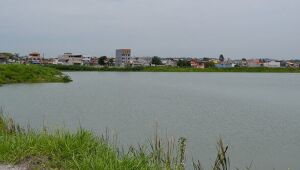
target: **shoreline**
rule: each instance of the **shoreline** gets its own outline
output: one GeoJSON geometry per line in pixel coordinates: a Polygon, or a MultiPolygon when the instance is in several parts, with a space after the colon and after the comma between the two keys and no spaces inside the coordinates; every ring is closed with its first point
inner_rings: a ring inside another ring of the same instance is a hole
{"type": "Polygon", "coordinates": [[[156,66],[152,67],[101,67],[83,66],[69,65],[71,66],[63,65],[46,65],[43,67],[48,67],[57,69],[61,71],[68,71],[72,72],[81,71],[85,71],[90,72],[88,71],[103,72],[191,72],[202,73],[200,72],[207,73],[211,72],[214,73],[300,73],[300,68],[278,68],[256,67],[247,67],[225,68],[206,68],[200,69],[202,68],[180,67],[156,66]]]}

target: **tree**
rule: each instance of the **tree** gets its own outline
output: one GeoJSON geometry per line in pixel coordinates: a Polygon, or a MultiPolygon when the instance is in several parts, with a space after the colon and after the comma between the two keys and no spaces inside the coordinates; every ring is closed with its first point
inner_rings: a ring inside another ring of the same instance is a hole
{"type": "Polygon", "coordinates": [[[222,53],[219,57],[219,60],[222,62],[224,62],[225,59],[222,53]]]}
{"type": "Polygon", "coordinates": [[[155,65],[162,65],[162,61],[161,60],[158,56],[154,56],[152,59],[151,63],[155,65]]]}
{"type": "Polygon", "coordinates": [[[204,57],[203,60],[204,62],[208,62],[210,59],[206,57],[204,57]]]}
{"type": "Polygon", "coordinates": [[[109,64],[109,66],[113,66],[114,64],[114,59],[112,58],[110,58],[108,62],[109,64]]]}
{"type": "Polygon", "coordinates": [[[205,64],[205,68],[214,68],[215,67],[215,63],[211,61],[207,62],[205,62],[204,66],[205,64]]]}
{"type": "Polygon", "coordinates": [[[105,56],[103,56],[98,59],[98,64],[103,66],[104,65],[108,64],[107,63],[107,57],[105,56]]]}
{"type": "Polygon", "coordinates": [[[190,61],[189,61],[185,59],[181,59],[177,62],[177,66],[180,67],[191,67],[191,65],[190,61]]]}

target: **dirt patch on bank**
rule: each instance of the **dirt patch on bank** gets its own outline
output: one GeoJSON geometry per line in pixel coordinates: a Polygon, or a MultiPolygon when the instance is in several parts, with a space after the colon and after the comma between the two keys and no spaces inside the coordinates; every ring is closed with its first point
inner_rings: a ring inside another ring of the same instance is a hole
{"type": "Polygon", "coordinates": [[[0,165],[0,170],[29,170],[38,169],[42,170],[46,169],[46,165],[48,162],[49,158],[41,156],[42,157],[30,157],[26,158],[17,165],[0,165]]]}
{"type": "Polygon", "coordinates": [[[24,166],[20,166],[6,165],[0,165],[0,170],[27,170],[27,169],[26,165],[24,168],[24,166]]]}

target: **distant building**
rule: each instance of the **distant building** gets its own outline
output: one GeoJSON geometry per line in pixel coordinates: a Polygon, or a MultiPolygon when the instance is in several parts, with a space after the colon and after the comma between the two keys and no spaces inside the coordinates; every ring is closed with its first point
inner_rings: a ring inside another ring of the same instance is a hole
{"type": "Polygon", "coordinates": [[[298,60],[291,60],[289,61],[282,61],[281,63],[281,67],[296,67],[296,68],[300,66],[300,61],[298,60]]]}
{"type": "Polygon", "coordinates": [[[215,67],[218,68],[233,68],[237,65],[233,63],[222,63],[220,64],[216,64],[215,67]]]}
{"type": "Polygon", "coordinates": [[[215,64],[215,67],[220,68],[232,68],[236,66],[237,64],[236,65],[234,60],[233,62],[232,60],[228,58],[227,60],[224,60],[217,64],[215,64]]]}
{"type": "Polygon", "coordinates": [[[91,59],[92,57],[87,56],[83,56],[82,60],[82,64],[85,65],[90,65],[91,59]]]}
{"type": "Polygon", "coordinates": [[[90,65],[98,65],[98,58],[96,57],[92,57],[90,60],[90,65]]]}
{"type": "Polygon", "coordinates": [[[31,52],[33,53],[30,53],[27,59],[28,63],[35,64],[42,64],[43,59],[42,58],[40,54],[41,53],[35,52],[31,52]]]}
{"type": "Polygon", "coordinates": [[[191,62],[191,67],[196,68],[203,68],[204,70],[205,66],[204,63],[199,61],[196,59],[191,59],[190,64],[191,62]]]}
{"type": "Polygon", "coordinates": [[[263,63],[264,68],[265,67],[269,67],[276,68],[280,67],[280,62],[274,61],[271,61],[263,63]]]}
{"type": "Polygon", "coordinates": [[[175,59],[171,58],[163,58],[161,59],[163,64],[163,65],[168,66],[175,66],[173,67],[177,66],[177,61],[175,59]]]}
{"type": "Polygon", "coordinates": [[[237,61],[239,66],[242,67],[247,67],[248,65],[247,59],[245,58],[241,59],[243,60],[237,61]]]}
{"type": "Polygon", "coordinates": [[[263,64],[261,60],[259,59],[251,59],[247,60],[247,66],[250,67],[261,67],[263,64]]]}
{"type": "Polygon", "coordinates": [[[83,63],[83,56],[81,55],[74,55],[71,53],[65,53],[60,57],[59,62],[60,63],[67,65],[82,65],[83,63]]]}
{"type": "Polygon", "coordinates": [[[136,57],[129,59],[131,60],[130,62],[133,67],[138,66],[151,66],[152,58],[153,57],[136,57]]]}
{"type": "Polygon", "coordinates": [[[120,66],[119,67],[123,66],[130,65],[131,55],[131,49],[117,49],[116,52],[116,66],[120,66]]]}
{"type": "Polygon", "coordinates": [[[49,58],[45,59],[44,57],[43,61],[43,65],[44,64],[57,65],[59,62],[58,58],[49,58]]]}

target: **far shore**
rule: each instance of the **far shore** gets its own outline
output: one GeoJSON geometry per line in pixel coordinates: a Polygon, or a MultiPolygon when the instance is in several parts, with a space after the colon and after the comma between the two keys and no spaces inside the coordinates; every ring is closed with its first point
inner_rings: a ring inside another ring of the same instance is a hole
{"type": "Polygon", "coordinates": [[[181,67],[158,66],[146,67],[99,67],[75,65],[33,65],[11,64],[6,65],[0,65],[0,85],[6,84],[21,83],[39,83],[62,82],[68,82],[72,81],[70,77],[61,72],[66,71],[87,71],[110,72],[175,72],[191,72],[198,73],[202,72],[231,73],[300,73],[300,68],[278,68],[256,67],[245,67],[223,68],[214,68],[216,67],[208,68],[203,68],[181,67]]]}
{"type": "Polygon", "coordinates": [[[208,68],[203,68],[181,67],[160,66],[144,67],[95,67],[91,66],[71,65],[46,65],[44,66],[49,67],[57,69],[63,71],[84,71],[115,72],[221,72],[226,72],[247,73],[300,73],[300,68],[278,68],[258,67],[245,67],[223,68],[214,68],[216,67],[208,68]]]}

